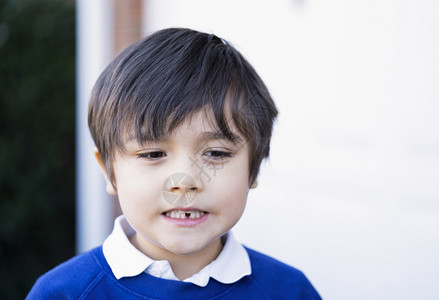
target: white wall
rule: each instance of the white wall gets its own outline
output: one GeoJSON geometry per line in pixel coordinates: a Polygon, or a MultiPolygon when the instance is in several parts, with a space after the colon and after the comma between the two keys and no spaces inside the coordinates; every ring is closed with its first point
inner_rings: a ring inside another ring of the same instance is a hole
{"type": "Polygon", "coordinates": [[[271,160],[263,166],[259,187],[250,194],[247,211],[234,232],[247,245],[272,255],[301,269],[306,273],[325,299],[439,299],[439,133],[439,2],[432,0],[411,1],[407,0],[290,0],[266,1],[147,0],[145,4],[145,33],[172,26],[182,26],[211,32],[232,41],[254,65],[270,89],[280,109],[280,117],[273,137],[271,160]]]}
{"type": "Polygon", "coordinates": [[[77,217],[76,224],[76,249],[78,253],[88,250],[102,244],[106,236],[111,232],[113,215],[113,200],[105,191],[104,178],[93,155],[94,146],[88,127],[87,119],[89,98],[93,86],[99,75],[110,61],[113,49],[113,30],[112,7],[107,0],[76,0],[77,10],[77,37],[76,41],[77,47],[77,103],[76,108],[77,122],[77,149],[77,158],[76,181],[77,185],[76,196],[76,213],[77,217]]]}

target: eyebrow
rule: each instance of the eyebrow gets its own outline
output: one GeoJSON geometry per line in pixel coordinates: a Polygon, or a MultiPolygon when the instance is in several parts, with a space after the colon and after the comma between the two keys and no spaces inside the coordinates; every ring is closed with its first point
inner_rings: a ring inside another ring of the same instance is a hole
{"type": "MultiPolygon", "coordinates": [[[[205,131],[200,133],[199,138],[200,141],[204,142],[216,140],[224,140],[230,142],[234,144],[239,144],[243,139],[240,134],[232,132],[230,136],[229,136],[218,130],[219,131],[205,131]]],[[[157,142],[165,142],[168,138],[168,134],[157,139],[151,140],[146,139],[140,142],[143,144],[145,144],[157,142]]],[[[139,142],[139,141],[135,136],[131,135],[130,135],[126,141],[126,143],[133,142],[139,142]]]]}
{"type": "Polygon", "coordinates": [[[239,134],[231,132],[231,136],[226,136],[223,132],[219,131],[205,131],[200,134],[200,140],[202,141],[221,140],[225,140],[233,143],[234,144],[238,144],[242,139],[242,138],[239,134]]]}

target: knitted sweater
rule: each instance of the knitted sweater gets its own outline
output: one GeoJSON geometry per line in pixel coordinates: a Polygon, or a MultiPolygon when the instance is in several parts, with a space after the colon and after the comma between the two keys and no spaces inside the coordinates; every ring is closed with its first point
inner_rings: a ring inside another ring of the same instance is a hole
{"type": "Polygon", "coordinates": [[[102,251],[102,246],[75,257],[62,264],[40,277],[31,290],[26,299],[146,299],[173,299],[177,300],[220,299],[302,299],[307,300],[322,299],[302,272],[256,251],[246,248],[250,258],[252,270],[252,274],[243,278],[233,284],[222,284],[211,278],[206,287],[200,287],[191,283],[157,278],[146,273],[133,277],[125,277],[118,280],[114,277],[102,251]]]}

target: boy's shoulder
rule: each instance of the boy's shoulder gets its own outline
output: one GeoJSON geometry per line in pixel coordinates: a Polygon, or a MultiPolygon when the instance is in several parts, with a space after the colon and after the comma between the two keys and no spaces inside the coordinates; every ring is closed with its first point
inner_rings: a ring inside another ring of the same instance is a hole
{"type": "Polygon", "coordinates": [[[303,272],[274,258],[249,248],[245,247],[248,253],[251,262],[252,272],[250,278],[253,282],[253,284],[266,294],[273,299],[321,299],[321,298],[316,290],[303,272]]]}
{"type": "Polygon", "coordinates": [[[102,255],[102,247],[98,247],[78,255],[70,259],[44,274],[37,280],[28,295],[26,299],[77,299],[89,288],[105,274],[104,269],[97,256],[102,255]]]}

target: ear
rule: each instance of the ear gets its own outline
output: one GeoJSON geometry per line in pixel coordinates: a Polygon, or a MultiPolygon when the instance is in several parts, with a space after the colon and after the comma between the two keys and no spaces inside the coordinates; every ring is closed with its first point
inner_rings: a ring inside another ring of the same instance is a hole
{"type": "Polygon", "coordinates": [[[110,194],[115,195],[118,193],[109,179],[108,175],[104,166],[97,148],[94,149],[94,154],[97,161],[105,178],[106,182],[106,191],[110,194]]]}
{"type": "Polygon", "coordinates": [[[253,182],[250,187],[250,189],[254,189],[258,186],[258,182],[257,177],[253,182]]]}

